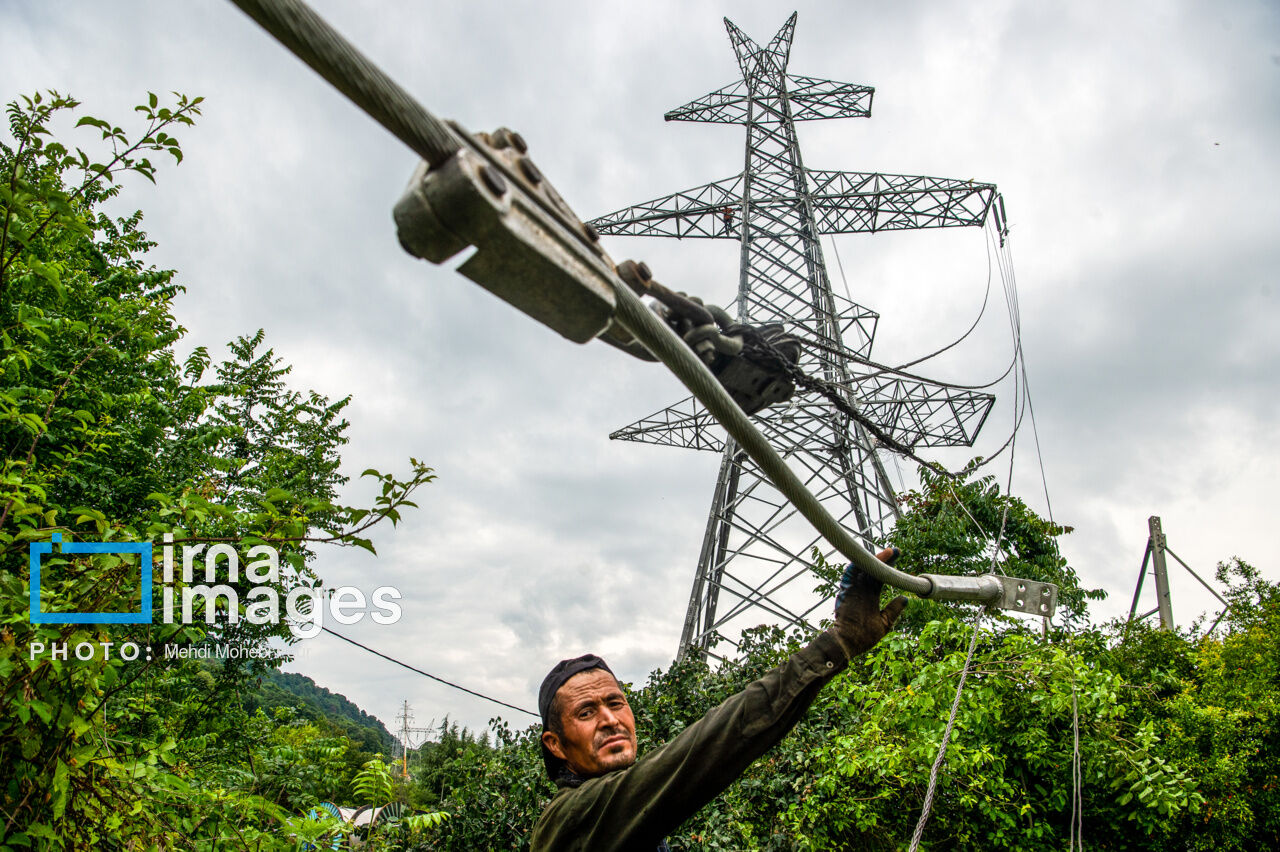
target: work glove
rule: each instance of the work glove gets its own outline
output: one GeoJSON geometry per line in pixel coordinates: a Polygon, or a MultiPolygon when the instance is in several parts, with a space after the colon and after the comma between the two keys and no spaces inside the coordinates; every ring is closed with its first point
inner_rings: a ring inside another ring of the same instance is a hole
{"type": "MultiPolygon", "coordinates": [[[[871,649],[889,632],[906,605],[906,598],[898,595],[883,610],[878,606],[883,583],[849,564],[841,577],[836,599],[834,633],[849,659],[871,649]]],[[[900,554],[899,548],[894,547],[881,551],[876,557],[881,561],[891,566],[900,554]]]]}

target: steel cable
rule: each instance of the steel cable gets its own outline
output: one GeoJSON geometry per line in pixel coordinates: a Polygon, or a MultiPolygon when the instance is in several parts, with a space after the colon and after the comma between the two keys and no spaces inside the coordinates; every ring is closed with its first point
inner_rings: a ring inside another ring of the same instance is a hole
{"type": "Polygon", "coordinates": [[[1078,697],[1075,683],[1073,678],[1072,710],[1073,714],[1072,726],[1073,734],[1072,775],[1072,810],[1069,837],[1069,852],[1083,852],[1083,817],[1081,761],[1079,727],[1078,697]]]}
{"type": "Polygon", "coordinates": [[[433,167],[443,164],[461,147],[461,142],[447,125],[415,100],[412,96],[369,60],[307,5],[297,0],[231,0],[282,44],[340,91],[357,106],[417,153],[433,167]]]}
{"type": "Polygon", "coordinates": [[[953,701],[938,752],[932,766],[921,813],[917,821],[910,843],[909,852],[917,852],[926,825],[929,818],[936,790],[938,772],[945,757],[956,718],[964,687],[976,647],[983,610],[979,609],[974,623],[970,642],[964,665],[960,674],[960,680],[953,701]]]}

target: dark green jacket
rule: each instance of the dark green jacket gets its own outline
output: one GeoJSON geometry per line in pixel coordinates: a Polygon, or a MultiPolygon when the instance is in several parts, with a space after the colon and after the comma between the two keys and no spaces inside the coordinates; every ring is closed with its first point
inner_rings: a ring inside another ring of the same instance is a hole
{"type": "Polygon", "coordinates": [[[779,666],[712,710],[669,742],[640,759],[630,767],[560,789],[543,812],[532,834],[532,852],[607,852],[611,850],[642,850],[652,852],[663,838],[729,786],[753,762],[784,737],[802,717],[823,685],[847,667],[847,659],[834,635],[826,631],[779,666]]]}

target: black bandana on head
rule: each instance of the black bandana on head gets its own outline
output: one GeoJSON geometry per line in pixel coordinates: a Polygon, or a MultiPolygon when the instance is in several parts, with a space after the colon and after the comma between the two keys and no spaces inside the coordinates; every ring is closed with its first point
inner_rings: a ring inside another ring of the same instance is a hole
{"type": "MultiPolygon", "coordinates": [[[[601,657],[591,654],[586,654],[579,657],[562,661],[553,668],[543,680],[539,693],[539,708],[544,730],[548,729],[548,721],[554,698],[559,689],[572,677],[580,673],[594,669],[601,669],[612,675],[612,671],[601,657]]],[[[544,744],[541,748],[545,766],[552,781],[557,781],[564,762],[553,756],[544,744]]]]}

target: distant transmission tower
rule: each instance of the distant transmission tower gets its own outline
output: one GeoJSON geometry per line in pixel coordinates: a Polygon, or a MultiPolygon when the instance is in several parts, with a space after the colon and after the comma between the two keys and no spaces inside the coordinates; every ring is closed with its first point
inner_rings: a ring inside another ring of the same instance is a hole
{"type": "Polygon", "coordinates": [[[402,712],[395,718],[400,722],[399,733],[400,755],[402,778],[408,779],[408,761],[409,753],[415,746],[411,745],[411,737],[416,734],[429,734],[434,729],[428,728],[415,727],[410,724],[414,718],[407,700],[404,700],[402,712]]]}
{"type": "MultiPolygon", "coordinates": [[[[592,222],[601,234],[738,240],[742,244],[737,318],[751,324],[782,321],[808,344],[800,366],[846,389],[848,401],[896,440],[911,447],[971,446],[995,399],[992,395],[954,390],[938,383],[877,372],[867,367],[879,314],[833,293],[819,240],[819,235],[981,225],[997,199],[996,186],[972,181],[807,169],[802,163],[794,121],[870,116],[873,88],[789,74],[787,68],[796,19],[794,13],[763,49],[725,18],[742,79],[665,114],[666,120],[737,124],[746,126],[745,168],[741,174],[617,211],[592,222]]],[[[810,528],[691,397],[613,433],[612,438],[721,452],[722,458],[680,642],[679,655],[708,653],[717,640],[760,621],[761,610],[769,620],[806,626],[816,608],[810,551],[817,542],[810,528]]],[[[874,546],[899,514],[896,497],[870,434],[820,397],[799,397],[756,415],[761,429],[832,513],[874,546]]]]}

